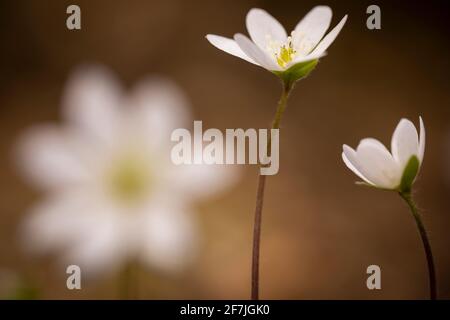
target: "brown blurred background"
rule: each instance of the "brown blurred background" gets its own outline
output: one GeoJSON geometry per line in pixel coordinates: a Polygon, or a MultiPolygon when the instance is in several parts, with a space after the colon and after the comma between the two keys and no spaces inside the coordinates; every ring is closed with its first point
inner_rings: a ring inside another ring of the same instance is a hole
{"type": "MultiPolygon", "coordinates": [[[[366,27],[368,1],[157,1],[10,1],[0,2],[0,268],[32,280],[43,298],[117,298],[117,284],[114,275],[83,285],[82,291],[68,291],[65,286],[65,270],[56,268],[53,259],[38,259],[25,256],[17,242],[17,226],[28,209],[39,200],[40,195],[19,178],[11,160],[11,151],[19,133],[33,124],[60,119],[60,98],[67,76],[81,62],[100,62],[114,69],[125,83],[130,85],[147,74],[162,73],[175,79],[191,99],[196,119],[203,120],[205,128],[263,128],[270,122],[280,90],[277,79],[270,73],[215,49],[203,38],[208,32],[231,37],[235,32],[245,32],[245,15],[252,6],[264,8],[281,21],[289,31],[314,5],[327,4],[333,8],[333,26],[344,14],[349,13],[349,20],[329,52],[309,78],[299,83],[290,101],[281,133],[281,161],[279,174],[268,179],[263,221],[261,276],[261,298],[273,299],[404,299],[427,298],[428,284],[425,256],[413,219],[401,199],[393,193],[378,192],[353,185],[356,178],[341,162],[341,149],[343,142],[355,146],[362,137],[372,136],[389,145],[392,133],[401,116],[418,123],[419,114],[423,116],[427,132],[425,162],[416,186],[417,199],[430,233],[436,261],[441,298],[450,298],[450,177],[447,181],[444,172],[450,170],[449,45],[450,5],[445,1],[376,1],[382,11],[382,30],[370,31],[366,27]],[[82,31],[66,30],[66,7],[78,3],[82,13],[82,31]],[[366,268],[373,263],[382,268],[382,290],[369,291],[366,287],[366,268]]],[[[249,298],[252,226],[257,170],[256,166],[246,166],[240,183],[232,190],[198,207],[204,242],[197,263],[175,278],[153,272],[141,273],[141,298],[249,298]]]]}

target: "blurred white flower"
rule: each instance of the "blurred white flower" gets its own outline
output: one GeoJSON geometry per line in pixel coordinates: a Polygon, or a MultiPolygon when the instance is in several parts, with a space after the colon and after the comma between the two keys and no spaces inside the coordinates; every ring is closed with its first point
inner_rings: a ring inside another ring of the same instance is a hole
{"type": "Polygon", "coordinates": [[[210,34],[206,36],[209,42],[216,47],[230,54],[274,72],[283,72],[298,64],[318,59],[324,56],[328,47],[332,44],[344,25],[347,19],[347,15],[339,22],[337,26],[324,36],[330,25],[332,14],[332,10],[327,6],[316,6],[299,22],[289,37],[284,28],[277,20],[264,10],[255,8],[249,11],[246,18],[246,26],[251,39],[241,34],[234,34],[234,40],[220,36],[210,34]]]}
{"type": "Polygon", "coordinates": [[[356,151],[347,145],[343,145],[343,150],[342,157],[347,167],[368,184],[382,189],[406,191],[402,189],[406,189],[410,188],[416,176],[423,161],[425,146],[425,129],[421,116],[420,119],[420,138],[413,123],[406,119],[401,119],[394,132],[391,142],[392,155],[381,142],[372,138],[368,138],[361,140],[356,151]]]}
{"type": "Polygon", "coordinates": [[[165,79],[154,77],[140,82],[128,95],[124,95],[121,86],[111,72],[103,67],[93,66],[80,69],[69,79],[63,101],[63,117],[66,122],[63,126],[45,125],[31,129],[20,141],[18,152],[19,165],[26,178],[45,192],[47,198],[34,208],[24,223],[25,244],[31,249],[46,251],[58,250],[62,252],[62,262],[79,265],[84,272],[93,274],[117,268],[127,259],[137,259],[154,267],[176,271],[191,259],[197,240],[196,223],[190,211],[192,202],[222,190],[234,181],[235,175],[226,169],[211,165],[173,165],[170,159],[171,140],[170,135],[173,129],[186,126],[190,120],[187,103],[184,96],[174,84],[165,79]]]}

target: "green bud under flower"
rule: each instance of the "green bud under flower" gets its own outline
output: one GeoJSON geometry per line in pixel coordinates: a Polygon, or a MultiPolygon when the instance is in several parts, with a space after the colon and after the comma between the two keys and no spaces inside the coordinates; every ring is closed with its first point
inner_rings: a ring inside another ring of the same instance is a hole
{"type": "Polygon", "coordinates": [[[414,155],[410,159],[407,164],[403,172],[403,173],[400,185],[398,189],[399,192],[404,193],[410,193],[412,188],[412,186],[419,171],[420,165],[420,163],[418,157],[414,155]]]}

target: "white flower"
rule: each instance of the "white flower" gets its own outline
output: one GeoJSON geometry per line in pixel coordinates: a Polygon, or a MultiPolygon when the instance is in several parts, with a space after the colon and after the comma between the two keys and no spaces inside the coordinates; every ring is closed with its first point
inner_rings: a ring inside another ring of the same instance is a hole
{"type": "Polygon", "coordinates": [[[124,95],[121,86],[109,71],[101,67],[85,67],[74,74],[69,81],[63,101],[63,116],[67,123],[62,126],[46,125],[32,129],[21,140],[18,153],[19,165],[26,178],[39,188],[45,191],[45,200],[35,207],[24,223],[25,244],[30,248],[44,251],[59,250],[63,253],[63,262],[78,265],[87,273],[95,273],[116,268],[128,258],[138,259],[154,267],[176,271],[191,259],[197,239],[195,219],[191,212],[191,202],[219,191],[230,184],[234,178],[233,172],[211,165],[176,166],[170,161],[171,133],[173,129],[187,126],[190,119],[185,98],[175,85],[167,80],[155,77],[147,79],[136,86],[129,95],[124,95]]]}
{"type": "Polygon", "coordinates": [[[425,146],[425,129],[421,116],[420,118],[420,138],[413,123],[406,119],[401,119],[394,132],[391,142],[391,154],[387,149],[380,141],[372,138],[367,138],[360,141],[356,151],[347,145],[343,145],[343,150],[342,157],[347,167],[362,179],[366,183],[372,186],[383,189],[403,191],[411,187],[414,180],[423,161],[425,146]]]}
{"type": "Polygon", "coordinates": [[[248,13],[246,19],[246,26],[252,40],[241,34],[234,34],[234,40],[220,36],[210,34],[206,36],[210,43],[216,47],[230,54],[238,57],[273,72],[283,72],[298,64],[318,59],[325,55],[328,47],[332,44],[344,25],[347,19],[347,14],[324,38],[324,36],[330,25],[332,14],[332,10],[326,6],[316,6],[299,22],[289,37],[283,26],[273,17],[265,11],[261,9],[251,9],[248,13]]]}

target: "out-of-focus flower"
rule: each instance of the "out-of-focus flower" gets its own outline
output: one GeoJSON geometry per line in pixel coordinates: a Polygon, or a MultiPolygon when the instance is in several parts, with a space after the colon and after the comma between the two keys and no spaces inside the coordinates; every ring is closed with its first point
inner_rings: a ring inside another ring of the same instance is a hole
{"type": "Polygon", "coordinates": [[[69,80],[63,100],[63,117],[66,122],[63,126],[45,125],[31,129],[20,141],[18,156],[20,167],[26,178],[45,192],[47,198],[34,208],[24,223],[25,244],[32,249],[47,251],[58,250],[62,251],[63,262],[79,265],[83,271],[92,274],[116,268],[127,259],[138,259],[154,267],[176,271],[191,259],[197,239],[196,226],[190,211],[192,202],[215,193],[230,185],[236,176],[225,169],[210,165],[173,165],[170,158],[171,141],[170,134],[175,128],[186,127],[190,118],[185,97],[173,83],[163,78],[151,77],[141,82],[126,96],[122,91],[122,87],[110,71],[100,66],[91,66],[79,69],[69,80]]]}
{"type": "Polygon", "coordinates": [[[317,60],[325,55],[328,48],[334,41],[347,20],[347,15],[324,37],[330,25],[333,10],[326,6],[316,6],[299,22],[289,37],[283,26],[273,17],[264,10],[254,8],[249,11],[246,18],[246,26],[251,39],[241,34],[234,34],[234,40],[220,36],[208,34],[207,38],[210,43],[221,50],[273,72],[282,78],[291,77],[298,79],[308,74],[317,64],[317,60]]]}
{"type": "Polygon", "coordinates": [[[343,150],[342,157],[347,167],[362,179],[366,183],[377,188],[401,191],[409,191],[416,177],[423,160],[425,147],[425,129],[421,116],[420,118],[420,138],[413,123],[406,119],[401,119],[394,132],[391,142],[391,154],[387,149],[380,141],[372,138],[368,138],[361,140],[356,151],[347,145],[343,145],[343,150]]]}

